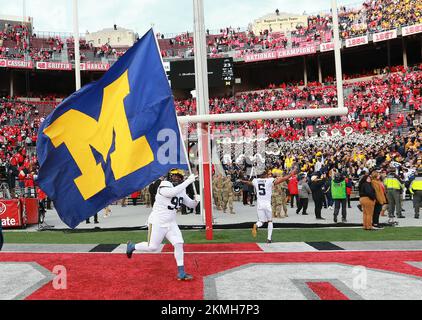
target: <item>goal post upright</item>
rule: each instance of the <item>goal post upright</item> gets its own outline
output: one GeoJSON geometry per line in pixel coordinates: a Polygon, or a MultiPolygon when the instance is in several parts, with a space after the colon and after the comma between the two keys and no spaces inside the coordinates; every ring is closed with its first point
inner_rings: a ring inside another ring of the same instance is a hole
{"type": "Polygon", "coordinates": [[[335,63],[336,77],[337,88],[338,108],[344,108],[344,104],[343,81],[342,64],[341,53],[342,43],[340,37],[338,11],[337,0],[332,0],[332,12],[333,22],[334,44],[335,63]]]}
{"type": "MultiPolygon", "coordinates": [[[[196,92],[197,112],[198,116],[209,115],[209,99],[208,76],[206,36],[204,17],[204,9],[203,0],[193,0],[194,18],[194,48],[195,76],[196,92]]],[[[211,147],[210,140],[209,123],[205,122],[197,123],[198,135],[198,141],[199,151],[198,149],[200,184],[200,192],[202,199],[200,204],[201,210],[201,214],[205,221],[206,229],[206,240],[213,240],[213,221],[212,212],[211,189],[212,179],[210,155],[211,147]]]]}
{"type": "Polygon", "coordinates": [[[179,123],[193,123],[197,124],[198,134],[198,150],[200,185],[200,191],[202,198],[201,205],[201,214],[204,219],[206,228],[206,240],[213,240],[213,219],[211,190],[212,180],[211,155],[210,133],[209,124],[228,122],[279,119],[308,118],[343,116],[348,115],[348,110],[344,105],[343,81],[342,74],[341,49],[342,45],[339,32],[337,4],[337,0],[332,0],[332,9],[333,21],[335,65],[337,82],[337,96],[338,106],[334,108],[291,110],[248,113],[223,114],[209,115],[209,103],[207,55],[203,0],[193,0],[194,18],[194,36],[195,70],[197,112],[197,116],[190,116],[178,117],[179,123]]]}

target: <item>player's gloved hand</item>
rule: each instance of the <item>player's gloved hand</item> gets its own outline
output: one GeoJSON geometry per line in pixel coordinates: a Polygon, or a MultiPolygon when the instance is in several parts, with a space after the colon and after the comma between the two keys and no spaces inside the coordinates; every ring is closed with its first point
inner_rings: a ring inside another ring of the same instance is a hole
{"type": "Polygon", "coordinates": [[[187,180],[188,181],[190,182],[188,183],[194,183],[196,181],[197,177],[198,176],[196,176],[193,174],[189,176],[187,180]]]}
{"type": "Polygon", "coordinates": [[[199,202],[197,203],[201,202],[201,196],[199,195],[195,195],[195,197],[194,197],[196,202],[199,202]]]}

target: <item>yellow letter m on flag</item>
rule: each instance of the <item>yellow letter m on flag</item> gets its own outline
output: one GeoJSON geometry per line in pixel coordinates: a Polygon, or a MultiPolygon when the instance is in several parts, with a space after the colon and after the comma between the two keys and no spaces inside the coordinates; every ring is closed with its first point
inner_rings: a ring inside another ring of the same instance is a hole
{"type": "Polygon", "coordinates": [[[106,176],[101,163],[98,164],[92,151],[91,147],[100,153],[105,163],[113,143],[113,138],[115,134],[115,149],[110,155],[111,167],[115,180],[119,180],[154,162],[154,154],[145,136],[133,140],[125,110],[124,100],[130,92],[128,76],[128,70],[123,75],[104,89],[104,93],[100,116],[98,121],[77,110],[69,110],[43,131],[50,139],[56,149],[64,143],[82,174],[74,180],[75,184],[85,200],[92,198],[106,188],[106,176]]]}

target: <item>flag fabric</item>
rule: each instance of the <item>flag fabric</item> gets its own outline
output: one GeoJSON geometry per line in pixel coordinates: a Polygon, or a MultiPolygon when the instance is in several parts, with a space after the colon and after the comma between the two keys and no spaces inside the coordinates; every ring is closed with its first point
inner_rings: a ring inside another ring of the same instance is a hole
{"type": "Polygon", "coordinates": [[[153,30],[151,29],[110,68],[99,81],[89,84],[66,99],[50,114],[40,127],[37,145],[37,153],[40,166],[38,181],[40,186],[53,202],[60,217],[69,227],[74,228],[87,218],[91,217],[112,203],[142,189],[166,174],[173,168],[188,169],[186,159],[181,147],[182,142],[178,125],[172,93],[165,73],[153,30]]]}

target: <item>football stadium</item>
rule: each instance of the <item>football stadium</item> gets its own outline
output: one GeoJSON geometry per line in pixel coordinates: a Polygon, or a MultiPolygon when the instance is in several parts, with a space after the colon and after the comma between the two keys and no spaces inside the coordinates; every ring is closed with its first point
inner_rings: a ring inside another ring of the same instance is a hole
{"type": "MultiPolygon", "coordinates": [[[[258,301],[327,300],[422,300],[422,125],[422,0],[315,1],[320,5],[306,8],[307,1],[273,1],[273,7],[234,0],[230,7],[250,23],[226,25],[228,12],[211,14],[209,1],[194,0],[184,9],[194,14],[187,31],[181,21],[165,16],[175,3],[154,1],[167,8],[144,19],[155,22],[147,28],[135,30],[121,18],[81,33],[89,16],[86,11],[90,1],[72,1],[61,9],[71,22],[65,32],[41,31],[42,19],[26,0],[10,5],[0,0],[0,105],[0,300],[97,300],[186,301],[220,301],[218,308],[187,309],[166,304],[160,315],[263,315],[258,301]],[[168,20],[171,28],[160,29],[159,19],[168,20]]],[[[51,20],[62,17],[45,4],[51,20]]],[[[129,4],[124,11],[131,16],[129,4]]]]}

